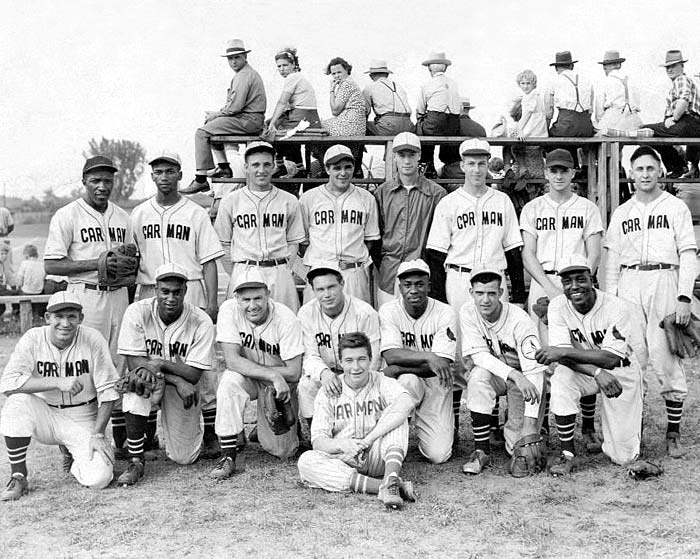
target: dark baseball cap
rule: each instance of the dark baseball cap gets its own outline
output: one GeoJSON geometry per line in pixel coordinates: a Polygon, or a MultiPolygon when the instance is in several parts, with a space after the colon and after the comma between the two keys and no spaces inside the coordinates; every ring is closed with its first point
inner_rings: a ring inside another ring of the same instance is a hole
{"type": "Polygon", "coordinates": [[[343,277],[339,267],[334,264],[324,264],[322,265],[314,266],[307,274],[307,281],[310,285],[315,278],[324,275],[333,275],[337,277],[342,282],[343,277]]]}
{"type": "Polygon", "coordinates": [[[564,149],[558,148],[560,149],[555,149],[546,154],[546,167],[549,168],[557,166],[564,167],[571,170],[574,166],[573,158],[570,152],[564,149]]]}
{"type": "Polygon", "coordinates": [[[83,168],[83,174],[86,174],[87,172],[99,169],[110,170],[115,173],[119,171],[118,170],[111,159],[105,156],[97,155],[86,160],[85,164],[83,168]]]}
{"type": "Polygon", "coordinates": [[[651,156],[653,158],[660,164],[662,163],[661,157],[657,150],[656,150],[650,146],[644,145],[637,148],[632,154],[630,158],[630,162],[633,162],[640,157],[647,155],[651,156]]]}

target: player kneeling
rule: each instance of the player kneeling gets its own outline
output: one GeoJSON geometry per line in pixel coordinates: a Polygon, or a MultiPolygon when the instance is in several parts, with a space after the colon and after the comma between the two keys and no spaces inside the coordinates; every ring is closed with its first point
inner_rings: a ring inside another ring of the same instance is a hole
{"type": "Polygon", "coordinates": [[[570,474],[575,464],[574,432],[580,397],[602,392],[601,419],[604,439],[602,450],[615,463],[625,465],[635,460],[640,451],[643,398],[643,374],[633,348],[638,346],[634,321],[629,304],[614,295],[594,289],[589,265],[586,258],[576,255],[563,262],[558,272],[561,277],[564,294],[553,299],[548,309],[549,339],[551,345],[537,351],[536,358],[542,364],[558,363],[551,381],[551,408],[555,416],[562,452],[556,463],[551,466],[550,473],[556,476],[570,474]]]}
{"type": "Polygon", "coordinates": [[[311,429],[312,450],[300,455],[298,466],[301,479],[310,486],[336,492],[350,491],[377,495],[388,508],[397,509],[403,506],[404,500],[413,502],[415,498],[412,483],[401,479],[400,474],[408,443],[408,417],[414,405],[407,391],[397,381],[370,369],[372,353],[370,340],[363,333],[349,333],[342,336],[339,343],[340,363],[344,372],[341,378],[342,390],[340,395],[332,397],[322,390],[316,397],[314,419],[311,429]]]}
{"type": "Polygon", "coordinates": [[[62,445],[62,450],[68,458],[66,468],[82,485],[97,489],[105,488],[112,481],[114,458],[110,447],[103,436],[114,402],[120,398],[114,388],[118,375],[111,359],[107,342],[97,330],[81,325],[83,318],[82,305],[77,294],[62,291],[50,296],[45,317],[48,326],[33,328],[23,335],[17,344],[0,379],[0,391],[8,396],[2,410],[0,421],[0,431],[4,435],[12,475],[6,488],[0,495],[0,501],[17,500],[28,493],[26,455],[32,437],[45,445],[62,445]]]}
{"type": "Polygon", "coordinates": [[[490,435],[491,412],[499,396],[508,395],[508,418],[504,430],[507,451],[512,454],[510,470],[513,477],[523,477],[543,471],[545,464],[544,443],[539,431],[544,414],[543,393],[545,367],[535,360],[535,352],[540,346],[536,327],[525,311],[513,304],[501,302],[503,275],[495,269],[479,269],[472,272],[470,279],[473,302],[469,301],[460,308],[460,325],[462,337],[462,355],[474,360],[475,366],[471,371],[467,391],[467,406],[471,413],[475,450],[463,468],[465,474],[479,474],[490,462],[490,435]]]}

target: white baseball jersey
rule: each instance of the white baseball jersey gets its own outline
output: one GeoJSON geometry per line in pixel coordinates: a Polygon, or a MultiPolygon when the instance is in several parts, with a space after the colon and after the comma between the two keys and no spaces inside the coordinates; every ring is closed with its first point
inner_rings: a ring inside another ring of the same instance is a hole
{"type": "Polygon", "coordinates": [[[381,352],[392,349],[408,349],[416,351],[432,352],[451,361],[455,361],[457,324],[455,313],[450,306],[439,301],[429,298],[426,310],[419,318],[415,319],[410,316],[404,308],[402,300],[395,300],[383,305],[379,311],[381,338],[381,352]]]}
{"type": "Polygon", "coordinates": [[[221,305],[217,319],[217,332],[216,341],[220,342],[240,345],[243,351],[242,355],[253,362],[266,366],[278,366],[304,353],[304,348],[301,325],[292,311],[282,304],[270,300],[268,318],[262,325],[255,325],[248,321],[243,310],[235,298],[227,300],[221,305]]]}
{"type": "Polygon", "coordinates": [[[557,271],[560,259],[576,253],[587,257],[585,243],[590,236],[604,232],[599,209],[593,202],[574,193],[569,200],[561,204],[556,203],[548,194],[533,199],[524,206],[520,218],[520,229],[534,236],[537,241],[536,257],[546,271],[557,271]]]}
{"type": "Polygon", "coordinates": [[[480,353],[488,353],[502,361],[503,367],[489,372],[506,380],[512,368],[506,364],[502,356],[506,352],[511,351],[516,352],[520,363],[520,370],[526,375],[543,371],[548,367],[538,364],[535,358],[535,353],[541,347],[536,327],[526,312],[517,306],[509,303],[503,303],[503,308],[499,317],[494,324],[484,320],[475,304],[467,302],[460,310],[460,326],[462,337],[462,356],[470,356],[480,353]]]}
{"type": "MultiPolygon", "coordinates": [[[[44,253],[44,260],[59,260],[67,257],[72,260],[86,260],[97,259],[101,253],[122,244],[131,242],[132,236],[127,212],[109,201],[106,211],[102,214],[90,206],[81,198],[70,203],[56,211],[51,220],[44,253]]],[[[70,275],[70,282],[98,284],[97,270],[70,275]]]]}
{"type": "Polygon", "coordinates": [[[505,252],[523,245],[518,225],[517,217],[512,202],[506,194],[489,187],[484,195],[477,198],[469,194],[462,187],[444,197],[437,205],[427,241],[427,248],[447,253],[446,264],[453,264],[470,268],[483,267],[494,267],[500,270],[505,270],[507,266],[505,252]]]}
{"type": "Polygon", "coordinates": [[[129,305],[124,315],[118,341],[118,353],[125,356],[155,357],[173,362],[180,360],[189,366],[204,370],[212,369],[211,355],[214,338],[214,326],[208,315],[200,309],[187,303],[184,304],[183,312],[173,323],[166,325],[159,316],[156,297],[141,300],[129,305]]]}
{"type": "Polygon", "coordinates": [[[342,394],[338,397],[328,397],[323,390],[319,391],[315,404],[313,420],[311,427],[311,443],[322,437],[335,438],[352,438],[361,439],[373,430],[383,413],[403,394],[408,394],[406,390],[394,379],[385,376],[380,372],[370,371],[368,383],[363,387],[356,391],[347,386],[341,375],[342,394]]]}
{"type": "Polygon", "coordinates": [[[690,210],[684,202],[664,191],[657,199],[648,204],[639,203],[635,196],[617,208],[612,215],[604,243],[604,247],[614,252],[620,265],[631,265],[653,263],[679,264],[679,253],[689,249],[697,249],[690,210]]]}
{"type": "Polygon", "coordinates": [[[188,280],[198,280],[203,278],[202,267],[205,263],[223,256],[224,251],[205,209],[184,196],[173,206],[160,206],[154,197],[136,207],[131,214],[130,221],[134,242],[138,247],[141,257],[136,283],[143,285],[155,285],[155,270],[164,263],[175,262],[187,271],[188,280]]]}
{"type": "Polygon", "coordinates": [[[306,239],[298,200],[292,195],[273,186],[264,196],[258,196],[246,186],[222,197],[214,227],[221,241],[231,245],[231,261],[283,259],[290,257],[288,244],[300,243],[306,239]]]}
{"type": "Polygon", "coordinates": [[[103,336],[95,329],[82,325],[77,328],[76,337],[69,346],[61,350],[50,341],[50,327],[46,326],[33,328],[26,332],[17,343],[0,379],[0,392],[6,393],[21,388],[30,377],[79,377],[83,386],[83,390],[74,396],[58,390],[39,392],[35,394],[51,405],[73,405],[91,401],[96,398],[100,403],[119,399],[119,395],[113,387],[119,376],[113,364],[107,343],[103,336]]]}
{"type": "Polygon", "coordinates": [[[351,184],[346,192],[337,197],[328,191],[326,184],[306,192],[300,197],[300,203],[304,225],[308,234],[309,246],[305,253],[304,264],[311,266],[345,261],[355,263],[369,261],[369,253],[365,242],[380,239],[377,204],[375,199],[368,191],[351,184]]]}
{"type": "Polygon", "coordinates": [[[318,300],[311,301],[303,306],[298,313],[298,318],[302,326],[305,350],[303,364],[303,372],[313,380],[320,382],[321,373],[328,368],[336,372],[342,372],[338,351],[338,344],[340,337],[344,334],[352,332],[362,332],[368,337],[372,345],[372,367],[376,368],[379,364],[381,357],[379,347],[380,336],[379,319],[377,312],[368,304],[352,296],[346,296],[345,305],[340,314],[334,318],[327,316],[323,311],[318,300]]]}

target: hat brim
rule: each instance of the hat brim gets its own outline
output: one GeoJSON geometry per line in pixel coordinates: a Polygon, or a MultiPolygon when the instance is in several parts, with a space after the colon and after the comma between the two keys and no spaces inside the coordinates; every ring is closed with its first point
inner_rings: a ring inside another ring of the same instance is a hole
{"type": "Polygon", "coordinates": [[[447,66],[448,66],[452,65],[452,61],[448,59],[429,59],[422,62],[423,67],[424,66],[428,66],[431,64],[443,64],[447,66]]]}
{"type": "Polygon", "coordinates": [[[156,277],[156,281],[160,281],[171,278],[177,279],[183,281],[188,281],[188,278],[183,274],[176,272],[170,272],[156,277]]]}
{"type": "Polygon", "coordinates": [[[493,269],[483,269],[477,271],[471,275],[469,279],[470,283],[474,282],[480,277],[486,275],[494,275],[499,276],[501,283],[504,279],[503,273],[497,270],[493,269]]]}
{"type": "Polygon", "coordinates": [[[607,64],[612,64],[620,62],[620,63],[626,61],[626,58],[618,58],[614,59],[606,60],[598,62],[598,64],[604,65],[607,64]]]}
{"type": "Polygon", "coordinates": [[[82,312],[83,306],[76,303],[72,302],[61,302],[57,303],[50,307],[47,307],[46,312],[58,312],[58,311],[70,308],[76,309],[82,312]]]}
{"type": "Polygon", "coordinates": [[[274,147],[263,145],[257,145],[250,148],[246,149],[243,155],[245,159],[249,155],[256,153],[270,153],[274,155],[276,153],[274,147]]]}
{"type": "Polygon", "coordinates": [[[562,276],[569,273],[577,271],[586,271],[591,272],[590,268],[586,266],[580,265],[577,265],[573,266],[569,266],[558,271],[556,275],[562,276]]]}
{"type": "Polygon", "coordinates": [[[551,161],[545,161],[546,168],[550,168],[559,166],[560,167],[564,167],[569,169],[573,169],[574,167],[573,163],[570,161],[559,159],[555,159],[551,161]]]}
{"type": "Polygon", "coordinates": [[[386,68],[371,68],[363,73],[367,74],[378,73],[384,73],[391,74],[394,72],[386,68]]]}
{"type": "Polygon", "coordinates": [[[679,63],[685,63],[689,60],[687,59],[682,59],[684,60],[679,60],[671,62],[667,62],[659,65],[661,67],[669,67],[675,65],[679,63]]]}
{"type": "Polygon", "coordinates": [[[392,148],[392,152],[396,153],[397,152],[404,150],[405,151],[410,151],[418,153],[422,151],[421,147],[418,147],[414,145],[410,144],[401,144],[399,145],[394,145],[392,148]]]}
{"type": "Polygon", "coordinates": [[[86,174],[93,171],[100,170],[100,169],[112,171],[113,173],[117,173],[118,169],[115,167],[111,165],[105,164],[98,164],[83,170],[83,174],[86,174]]]}
{"type": "Polygon", "coordinates": [[[222,54],[219,56],[227,58],[241,54],[246,54],[252,51],[250,50],[243,50],[242,51],[238,51],[222,54]]]}
{"type": "Polygon", "coordinates": [[[266,288],[268,287],[265,283],[257,281],[250,281],[242,283],[235,288],[234,291],[236,293],[243,290],[248,289],[255,289],[266,288]]]}
{"type": "Polygon", "coordinates": [[[460,153],[460,156],[472,155],[473,156],[478,156],[480,155],[490,157],[491,153],[488,151],[484,149],[467,149],[460,153]]]}
{"type": "Polygon", "coordinates": [[[309,271],[307,274],[307,281],[310,285],[313,280],[317,277],[325,275],[333,275],[342,278],[342,274],[339,270],[329,267],[319,267],[309,271]]]}
{"type": "Polygon", "coordinates": [[[549,66],[553,67],[560,66],[564,66],[566,65],[578,63],[578,60],[571,60],[573,61],[565,62],[558,62],[550,63],[549,66]]]}
{"type": "Polygon", "coordinates": [[[342,153],[337,155],[330,158],[326,161],[324,161],[324,166],[332,165],[332,164],[336,163],[345,159],[351,160],[354,165],[355,161],[355,157],[350,154],[348,154],[342,153]]]}
{"type": "Polygon", "coordinates": [[[408,269],[403,271],[399,274],[397,274],[397,278],[399,278],[399,279],[411,274],[418,275],[430,276],[429,272],[423,269],[419,268],[410,268],[408,269]]]}
{"type": "Polygon", "coordinates": [[[150,167],[151,166],[155,163],[159,161],[162,161],[172,163],[177,165],[181,167],[181,163],[177,160],[173,158],[165,156],[161,156],[153,159],[149,162],[150,167]]]}

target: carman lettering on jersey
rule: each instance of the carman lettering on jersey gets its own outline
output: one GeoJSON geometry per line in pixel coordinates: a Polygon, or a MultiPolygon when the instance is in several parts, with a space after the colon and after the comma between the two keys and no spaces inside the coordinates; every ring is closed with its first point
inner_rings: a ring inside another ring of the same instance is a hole
{"type": "Polygon", "coordinates": [[[434,334],[421,334],[420,338],[421,348],[424,350],[430,350],[432,347],[433,340],[434,338],[434,334]]]}
{"type": "Polygon", "coordinates": [[[412,348],[416,348],[416,335],[410,332],[405,332],[401,331],[402,343],[404,347],[412,348]]]}
{"type": "MultiPolygon", "coordinates": [[[[92,242],[96,242],[105,243],[105,237],[102,228],[96,227],[84,227],[86,228],[81,228],[79,234],[81,242],[85,243],[92,242]]],[[[126,238],[126,228],[121,228],[109,227],[108,232],[109,238],[111,242],[124,243],[126,238]]]]}
{"type": "Polygon", "coordinates": [[[364,212],[359,211],[355,210],[342,210],[341,215],[341,223],[343,224],[347,223],[354,224],[362,226],[364,222],[364,212]]]}
{"type": "MultiPolygon", "coordinates": [[[[491,211],[483,211],[481,218],[481,225],[490,225],[503,226],[503,215],[501,212],[491,211]]],[[[476,213],[472,211],[458,215],[456,219],[457,229],[464,229],[471,226],[476,226],[476,213]]]]}
{"type": "MultiPolygon", "coordinates": [[[[281,213],[262,213],[262,227],[266,227],[283,228],[285,225],[285,214],[281,213]]],[[[249,229],[256,228],[259,226],[257,214],[240,214],[235,217],[235,226],[244,229],[249,229]]]]}
{"type": "MultiPolygon", "coordinates": [[[[593,344],[599,346],[603,341],[606,333],[606,329],[601,331],[598,330],[590,333],[590,338],[593,344]]],[[[570,330],[571,337],[576,341],[582,343],[588,341],[583,333],[578,329],[570,330]]]]}
{"type": "Polygon", "coordinates": [[[335,409],[335,420],[345,420],[360,416],[373,416],[382,411],[386,407],[385,402],[379,399],[371,399],[364,401],[355,401],[353,404],[349,403],[336,404],[335,409]]]}
{"type": "Polygon", "coordinates": [[[159,340],[155,339],[146,339],[145,343],[146,349],[148,355],[156,355],[163,358],[163,344],[159,340]]]}
{"type": "Polygon", "coordinates": [[[627,235],[628,233],[641,231],[641,223],[639,218],[630,218],[623,221],[621,225],[623,234],[627,235]]]}
{"type": "Polygon", "coordinates": [[[667,215],[663,214],[661,215],[650,215],[648,219],[647,228],[650,229],[671,229],[667,215]]]}
{"type": "Polygon", "coordinates": [[[418,348],[418,343],[420,343],[420,349],[425,350],[431,350],[433,341],[434,337],[434,334],[421,334],[419,340],[414,333],[410,332],[405,332],[401,331],[401,335],[402,341],[403,346],[409,348],[418,348]]]}
{"type": "MultiPolygon", "coordinates": [[[[562,218],[561,229],[565,230],[572,229],[584,229],[584,217],[579,215],[575,215],[573,216],[563,216],[562,218]]],[[[535,221],[535,227],[537,231],[542,230],[553,231],[557,229],[556,218],[554,217],[537,217],[535,221]]]]}
{"type": "Polygon", "coordinates": [[[181,240],[190,241],[191,227],[186,225],[169,223],[166,229],[166,237],[181,240]]]}
{"type": "Polygon", "coordinates": [[[517,353],[516,349],[512,347],[500,340],[498,340],[499,347],[501,354],[504,354],[508,352],[517,353]]]}
{"type": "MultiPolygon", "coordinates": [[[[70,377],[78,376],[91,373],[90,372],[88,359],[84,359],[72,362],[66,362],[65,367],[65,372],[64,376],[70,377]]],[[[60,377],[60,366],[56,363],[52,361],[37,361],[36,368],[38,374],[45,377],[60,377]]]]}
{"type": "Polygon", "coordinates": [[[169,353],[171,358],[175,356],[186,357],[188,346],[188,344],[178,341],[169,344],[169,353]]]}
{"type": "Polygon", "coordinates": [[[263,227],[267,227],[284,228],[285,214],[281,213],[276,213],[272,214],[264,213],[263,216],[263,227]]]}
{"type": "Polygon", "coordinates": [[[331,335],[327,333],[322,332],[318,332],[315,336],[316,342],[318,347],[323,347],[330,348],[332,347],[331,340],[331,335]]]}
{"type": "Polygon", "coordinates": [[[120,243],[124,243],[126,239],[126,228],[109,227],[108,229],[110,241],[120,243]]]}
{"type": "Polygon", "coordinates": [[[330,210],[320,210],[314,212],[314,224],[317,225],[334,224],[335,222],[334,211],[330,210]]]}
{"type": "Polygon", "coordinates": [[[271,344],[262,339],[258,340],[256,346],[256,341],[253,335],[245,332],[238,332],[241,339],[241,345],[246,348],[253,349],[257,349],[271,355],[280,356],[280,348],[279,344],[271,344]]]}

